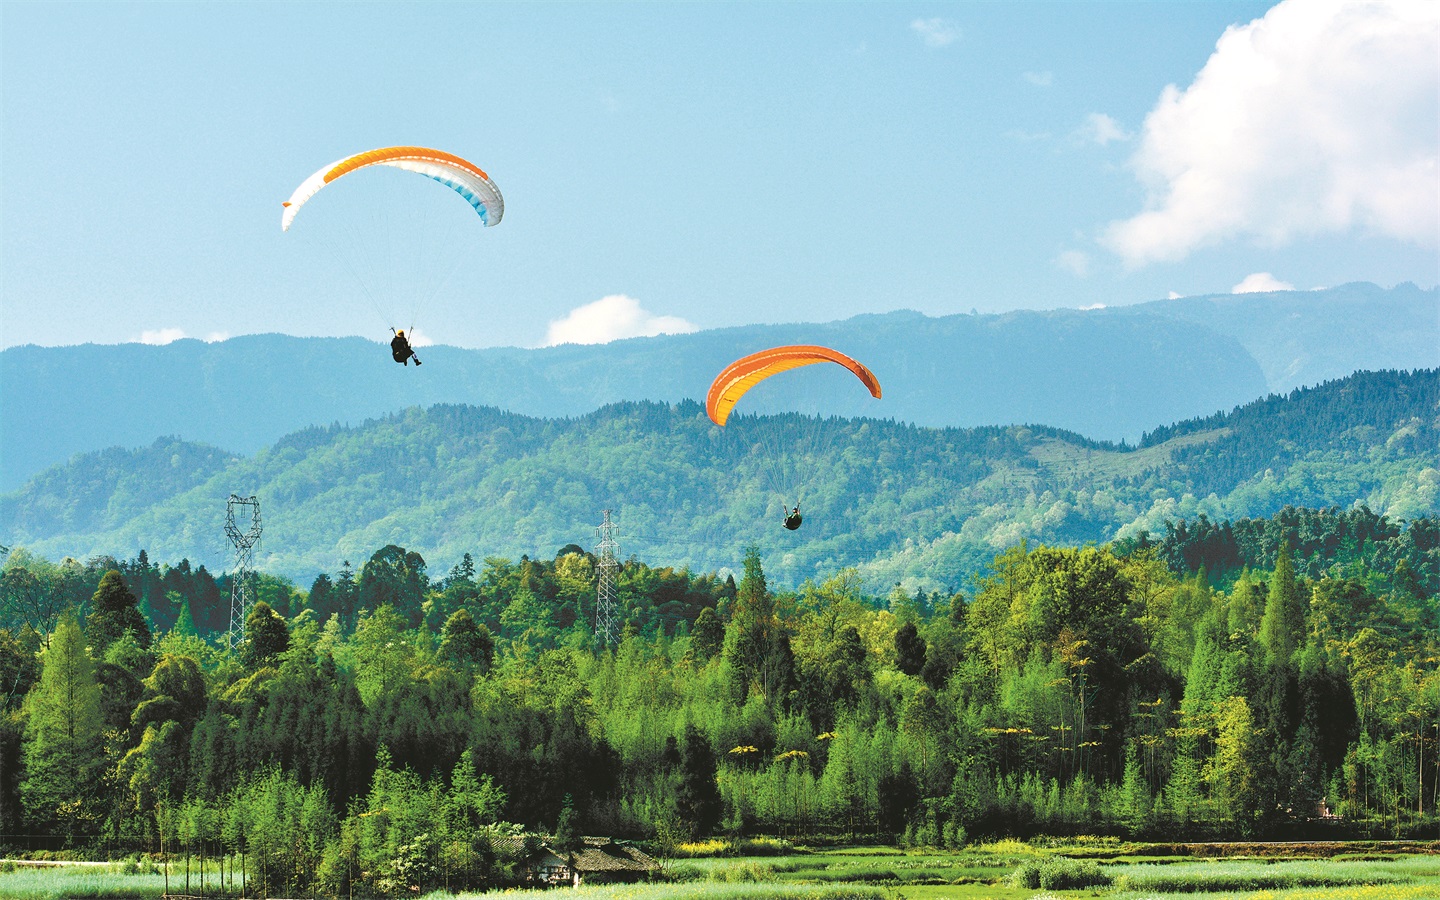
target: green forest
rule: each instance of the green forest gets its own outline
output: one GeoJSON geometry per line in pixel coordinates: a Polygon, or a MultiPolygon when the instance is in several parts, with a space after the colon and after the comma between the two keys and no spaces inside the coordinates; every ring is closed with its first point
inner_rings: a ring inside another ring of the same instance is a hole
{"type": "Polygon", "coordinates": [[[0,584],[0,682],[6,689],[0,744],[0,840],[17,850],[109,854],[142,850],[227,857],[270,895],[342,895],[501,885],[515,876],[504,848],[538,830],[563,843],[591,833],[642,840],[663,859],[683,843],[713,835],[957,847],[983,835],[1096,834],[1175,839],[1295,836],[1408,836],[1436,826],[1440,784],[1440,529],[1430,516],[1399,522],[1363,509],[1284,509],[1264,519],[1180,521],[1106,545],[1016,544],[1003,550],[962,591],[866,593],[854,569],[787,589],[771,586],[760,550],[744,550],[726,576],[625,561],[616,580],[621,635],[613,647],[594,637],[596,558],[574,544],[547,558],[463,557],[441,577],[419,553],[391,543],[304,586],[263,574],[240,643],[226,642],[230,583],[186,562],[158,566],[147,558],[50,561],[23,550],[10,553],[0,584]]]}
{"type": "Polygon", "coordinates": [[[616,404],[573,419],[543,419],[472,406],[416,407],[353,427],[335,425],[296,431],[250,458],[170,438],[145,448],[85,454],[35,477],[23,490],[0,497],[0,530],[5,542],[52,558],[109,555],[131,559],[142,547],[161,558],[225,568],[224,498],[233,493],[260,498],[266,527],[255,557],[260,568],[305,583],[394,543],[450,566],[477,547],[492,555],[547,557],[567,543],[590,547],[603,510],[612,509],[623,553],[697,571],[736,572],[747,546],[761,550],[771,582],[791,588],[854,567],[868,584],[945,593],[964,590],[997,554],[1016,544],[1079,545],[1162,535],[1166,522],[1268,518],[1287,505],[1317,509],[1363,505],[1395,522],[1440,514],[1440,370],[1366,372],[1150,432],[1137,446],[1108,444],[1040,425],[930,429],[890,420],[737,414],[721,429],[694,402],[616,404]],[[793,534],[778,527],[784,509],[801,505],[805,526],[793,534]]]}

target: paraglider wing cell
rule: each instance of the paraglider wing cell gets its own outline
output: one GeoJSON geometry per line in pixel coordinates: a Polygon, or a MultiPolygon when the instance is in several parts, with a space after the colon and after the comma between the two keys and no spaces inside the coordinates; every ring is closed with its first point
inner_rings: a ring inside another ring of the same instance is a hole
{"type": "Polygon", "coordinates": [[[374,165],[391,166],[427,176],[449,187],[471,204],[486,226],[497,224],[503,216],[504,208],[503,199],[498,189],[485,172],[466,160],[443,151],[413,146],[401,146],[373,150],[347,157],[325,167],[305,180],[283,205],[282,231],[288,231],[301,206],[328,184],[349,173],[374,165]]]}
{"type": "Polygon", "coordinates": [[[829,348],[813,345],[792,345],[767,349],[735,361],[728,366],[715,378],[707,394],[706,408],[710,418],[718,425],[723,426],[735,404],[750,388],[773,375],[801,366],[824,362],[833,362],[850,369],[865,385],[874,398],[881,398],[881,387],[875,376],[866,366],[844,354],[829,348]]]}

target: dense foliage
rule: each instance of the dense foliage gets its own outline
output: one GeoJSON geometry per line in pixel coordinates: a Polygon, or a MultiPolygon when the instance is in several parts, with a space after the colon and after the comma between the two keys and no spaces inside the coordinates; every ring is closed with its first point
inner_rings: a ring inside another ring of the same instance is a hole
{"type": "Polygon", "coordinates": [[[870,597],[853,571],[777,591],[754,548],[736,562],[738,579],[625,562],[617,584],[623,637],[613,649],[593,639],[595,558],[570,545],[552,559],[461,558],[444,577],[431,578],[423,555],[392,544],[303,588],[266,576],[238,647],[216,640],[225,625],[195,611],[220,588],[203,570],[136,560],[50,563],[25,553],[12,554],[0,583],[0,672],[8,689],[0,748],[0,835],[49,835],[51,843],[231,853],[268,892],[380,893],[501,883],[522,829],[646,838],[662,849],[689,835],[766,832],[795,837],[882,835],[918,845],[958,845],[974,834],[1103,831],[1171,836],[1289,834],[1324,821],[1386,835],[1434,827],[1440,770],[1440,684],[1436,594],[1411,590],[1436,577],[1432,520],[1367,525],[1390,542],[1392,557],[1342,553],[1359,514],[1290,510],[1273,520],[1315,538],[1300,557],[1283,538],[1268,566],[1244,568],[1218,588],[1196,570],[1172,571],[1179,526],[1157,546],[1014,546],[997,555],[968,595],[904,591],[870,597]],[[1368,565],[1394,558],[1388,573],[1368,565]]]}
{"type": "Polygon", "coordinates": [[[454,559],[478,545],[508,558],[549,556],[566,543],[589,543],[603,509],[612,509],[626,551],[698,570],[733,568],[747,545],[763,549],[772,581],[791,587],[855,566],[870,584],[949,592],[966,587],[996,553],[1021,541],[1077,545],[1162,532],[1166,521],[1268,517],[1287,505],[1348,508],[1360,502],[1395,522],[1440,513],[1440,371],[1365,373],[1154,433],[1141,448],[1107,445],[1045,427],[930,429],[890,421],[739,415],[718,429],[695,402],[618,404],[572,420],[545,420],[464,405],[412,409],[357,427],[317,427],[294,433],[247,460],[168,441],[138,452],[86,455],[0,500],[0,528],[11,541],[48,555],[132,555],[138,547],[222,569],[223,498],[233,492],[260,497],[266,531],[256,557],[263,569],[305,582],[387,544],[400,543],[428,558],[454,559]],[[784,510],[799,501],[806,523],[795,533],[777,527],[784,510]]]}

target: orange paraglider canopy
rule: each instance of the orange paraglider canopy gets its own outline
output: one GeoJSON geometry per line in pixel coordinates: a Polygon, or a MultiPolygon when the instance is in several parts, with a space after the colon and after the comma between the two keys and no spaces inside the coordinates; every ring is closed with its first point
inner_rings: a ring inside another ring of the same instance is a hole
{"type": "Polygon", "coordinates": [[[772,348],[749,355],[730,364],[714,380],[708,391],[706,405],[708,415],[718,425],[723,426],[736,402],[752,387],[775,374],[798,367],[823,362],[834,362],[847,368],[859,378],[875,398],[881,398],[881,386],[872,372],[864,365],[851,357],[832,349],[815,345],[791,345],[772,348]]]}

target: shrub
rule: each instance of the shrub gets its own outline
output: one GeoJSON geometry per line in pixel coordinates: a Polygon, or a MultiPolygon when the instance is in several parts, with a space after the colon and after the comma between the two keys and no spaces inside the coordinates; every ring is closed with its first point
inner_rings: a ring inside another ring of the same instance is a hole
{"type": "Polygon", "coordinates": [[[1021,864],[1009,878],[1009,883],[1014,887],[1029,889],[1036,889],[1041,886],[1040,873],[1042,864],[1032,861],[1028,861],[1021,864]]]}
{"type": "Polygon", "coordinates": [[[1062,857],[1056,857],[1045,862],[1039,866],[1038,879],[1038,887],[1048,890],[1067,890],[1080,889],[1095,886],[1110,886],[1114,879],[1101,869],[1098,863],[1092,860],[1079,860],[1062,857]]]}
{"type": "Polygon", "coordinates": [[[718,868],[712,871],[711,876],[713,880],[731,883],[758,883],[772,880],[774,875],[774,869],[771,865],[750,861],[745,861],[718,868]]]}
{"type": "Polygon", "coordinates": [[[951,819],[944,825],[942,834],[944,846],[949,849],[959,849],[964,846],[968,839],[968,834],[965,828],[958,821],[951,819]]]}

